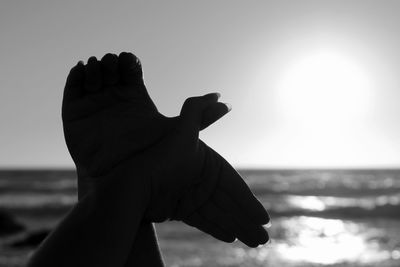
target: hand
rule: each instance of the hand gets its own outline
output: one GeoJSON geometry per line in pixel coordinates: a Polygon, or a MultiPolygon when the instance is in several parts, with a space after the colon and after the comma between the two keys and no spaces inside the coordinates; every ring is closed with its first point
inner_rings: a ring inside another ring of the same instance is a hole
{"type": "MultiPolygon", "coordinates": [[[[122,53],[118,59],[115,55],[107,54],[100,63],[94,58],[90,58],[86,67],[81,63],[73,68],[68,78],[64,96],[63,109],[64,130],[68,147],[79,171],[87,173],[86,181],[93,182],[92,178],[109,170],[125,158],[144,151],[150,155],[149,162],[154,162],[154,155],[161,154],[160,161],[167,158],[179,160],[179,156],[168,157],[164,154],[176,150],[181,155],[192,155],[192,162],[196,163],[187,170],[196,170],[197,174],[166,172],[164,168],[172,165],[159,166],[153,170],[164,170],[152,179],[174,178],[186,185],[180,187],[180,191],[165,185],[156,187],[153,192],[175,193],[175,204],[165,205],[169,201],[159,202],[170,208],[167,214],[159,215],[155,204],[149,213],[149,217],[156,221],[168,218],[182,219],[189,224],[197,227],[224,241],[232,241],[236,236],[250,246],[254,246],[265,241],[266,233],[260,225],[268,222],[268,215],[233,168],[216,153],[198,140],[198,130],[204,128],[225,114],[227,110],[224,104],[216,102],[216,94],[189,100],[182,110],[181,116],[177,118],[167,118],[158,113],[144,86],[140,64],[132,54],[122,53]],[[164,148],[150,153],[148,148],[161,142],[164,148]],[[184,146],[182,151],[177,148],[179,143],[183,144],[181,138],[186,136],[187,143],[193,146],[184,146]],[[186,182],[189,177],[196,182],[196,187],[186,182]],[[182,153],[189,147],[193,150],[188,154],[182,153]],[[199,170],[205,170],[200,180],[199,170]],[[170,141],[179,136],[180,142],[170,141]],[[199,162],[204,162],[203,168],[199,167],[199,162]],[[255,237],[248,233],[257,233],[255,237]],[[180,200],[179,194],[185,195],[180,200]],[[168,134],[173,137],[164,138],[168,134]]],[[[101,181],[94,181],[93,187],[101,181]]],[[[168,183],[174,187],[176,183],[168,183]]]]}

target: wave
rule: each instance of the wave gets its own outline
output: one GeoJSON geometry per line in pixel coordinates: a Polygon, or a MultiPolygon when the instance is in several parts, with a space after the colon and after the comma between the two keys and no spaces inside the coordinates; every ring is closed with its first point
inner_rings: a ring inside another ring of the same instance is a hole
{"type": "Polygon", "coordinates": [[[293,209],[285,211],[278,210],[272,209],[268,210],[268,211],[272,218],[277,217],[282,217],[305,216],[316,217],[338,219],[374,219],[383,218],[400,220],[400,205],[389,205],[384,205],[371,209],[364,208],[360,207],[347,207],[327,209],[322,211],[316,211],[300,209],[293,209]]]}
{"type": "Polygon", "coordinates": [[[52,207],[56,207],[71,206],[76,203],[77,199],[76,194],[69,194],[55,193],[51,194],[35,193],[9,193],[0,195],[0,208],[14,209],[19,208],[24,208],[28,209],[52,207]]]}
{"type": "MultiPolygon", "coordinates": [[[[321,217],[344,218],[358,218],[371,216],[371,218],[393,218],[398,219],[400,215],[400,170],[268,170],[258,171],[246,170],[240,172],[254,193],[261,201],[272,216],[294,216],[305,215],[321,217]]],[[[58,213],[69,209],[77,202],[76,175],[74,171],[0,171],[0,209],[8,209],[28,214],[41,213],[58,213]]]]}

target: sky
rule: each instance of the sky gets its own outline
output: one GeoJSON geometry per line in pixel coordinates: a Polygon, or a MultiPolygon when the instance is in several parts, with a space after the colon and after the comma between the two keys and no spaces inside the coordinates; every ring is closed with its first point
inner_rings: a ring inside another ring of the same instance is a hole
{"type": "Polygon", "coordinates": [[[233,108],[230,113],[201,134],[201,138],[235,166],[241,168],[315,168],[354,167],[371,168],[400,167],[400,1],[339,1],[150,1],[12,1],[0,2],[0,168],[71,168],[73,164],[64,142],[60,111],[63,87],[69,70],[79,60],[84,60],[93,55],[99,58],[109,52],[131,51],[141,58],[147,89],[161,112],[169,117],[177,115],[183,102],[187,97],[212,92],[221,92],[221,101],[230,103],[233,108]]]}

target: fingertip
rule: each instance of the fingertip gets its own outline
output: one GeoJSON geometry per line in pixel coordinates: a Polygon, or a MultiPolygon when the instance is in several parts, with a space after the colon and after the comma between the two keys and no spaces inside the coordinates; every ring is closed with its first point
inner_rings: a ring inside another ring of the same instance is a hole
{"type": "Polygon", "coordinates": [[[218,101],[218,100],[221,96],[221,94],[217,92],[213,92],[215,93],[210,93],[206,94],[201,97],[204,102],[205,100],[205,103],[206,105],[210,103],[212,103],[218,101]]]}
{"type": "Polygon", "coordinates": [[[141,62],[139,58],[137,56],[130,52],[121,52],[118,57],[120,65],[124,66],[125,67],[141,67],[141,62]]]}
{"type": "Polygon", "coordinates": [[[271,240],[268,240],[266,243],[260,244],[256,247],[259,248],[261,248],[262,247],[270,244],[271,242],[271,240]]]}
{"type": "Polygon", "coordinates": [[[124,66],[124,67],[129,65],[133,63],[134,59],[134,55],[132,53],[128,52],[121,52],[118,57],[119,58],[119,62],[120,66],[124,66]]]}
{"type": "Polygon", "coordinates": [[[117,68],[118,60],[118,56],[115,54],[108,53],[102,57],[101,61],[101,65],[108,70],[116,70],[117,68]]]}
{"type": "Polygon", "coordinates": [[[79,86],[83,82],[84,76],[84,66],[83,61],[79,61],[74,67],[72,67],[67,78],[67,87],[74,86],[79,86]]]}
{"type": "Polygon", "coordinates": [[[232,236],[228,236],[224,239],[226,240],[221,240],[227,243],[232,243],[236,241],[237,239],[235,236],[231,235],[232,236]]]}
{"type": "Polygon", "coordinates": [[[271,244],[271,240],[268,234],[268,232],[264,240],[261,242],[260,243],[258,246],[259,247],[265,246],[266,245],[271,244]]]}
{"type": "Polygon", "coordinates": [[[84,70],[84,63],[81,59],[70,71],[70,72],[74,72],[77,73],[81,71],[83,72],[84,70]]]}
{"type": "Polygon", "coordinates": [[[235,242],[236,238],[233,234],[222,229],[216,225],[211,221],[205,218],[201,215],[196,212],[195,212],[183,221],[187,224],[197,228],[202,231],[208,234],[209,234],[215,238],[224,242],[230,243],[235,242]]]}
{"type": "Polygon", "coordinates": [[[261,244],[256,243],[244,242],[242,241],[244,244],[251,248],[256,248],[261,244]]]}
{"type": "Polygon", "coordinates": [[[117,56],[116,54],[111,53],[107,53],[102,57],[101,61],[103,62],[116,61],[118,57],[117,56]]]}
{"type": "Polygon", "coordinates": [[[269,228],[271,225],[271,219],[269,214],[262,204],[260,202],[261,207],[260,210],[262,207],[262,212],[259,213],[263,214],[259,216],[261,217],[260,219],[260,223],[263,225],[267,225],[269,228]]]}
{"type": "Polygon", "coordinates": [[[143,83],[143,76],[141,64],[139,59],[133,54],[129,52],[122,52],[119,56],[119,69],[121,77],[122,82],[126,84],[130,84],[143,83]]]}
{"type": "Polygon", "coordinates": [[[65,86],[63,94],[63,103],[62,107],[63,113],[64,115],[64,111],[69,102],[80,97],[84,94],[83,89],[84,79],[85,75],[84,70],[84,66],[82,61],[79,61],[70,71],[67,77],[65,86]]]}
{"type": "Polygon", "coordinates": [[[260,224],[266,227],[270,227],[270,217],[268,213],[260,202],[259,203],[257,199],[257,205],[254,205],[254,210],[249,212],[252,213],[252,217],[255,219],[255,223],[260,224]]]}
{"type": "Polygon", "coordinates": [[[232,109],[232,105],[228,103],[223,103],[226,107],[227,108],[227,112],[230,112],[232,109]]]}
{"type": "Polygon", "coordinates": [[[95,56],[91,56],[91,58],[90,56],[87,63],[89,64],[90,63],[94,63],[98,61],[96,57],[95,56]]]}
{"type": "Polygon", "coordinates": [[[119,55],[118,56],[119,58],[127,56],[131,54],[132,54],[132,53],[124,51],[122,53],[121,51],[119,55]]]}
{"type": "Polygon", "coordinates": [[[270,220],[269,222],[263,225],[264,228],[270,228],[272,225],[270,220]]]}
{"type": "Polygon", "coordinates": [[[115,54],[107,53],[109,54],[104,55],[102,59],[101,60],[101,66],[103,73],[103,80],[106,85],[113,85],[118,82],[119,78],[118,69],[118,56],[115,54]]]}
{"type": "Polygon", "coordinates": [[[100,90],[102,82],[100,65],[96,57],[95,56],[91,56],[88,60],[87,64],[85,68],[85,90],[89,92],[95,92],[99,90],[100,90]]]}
{"type": "Polygon", "coordinates": [[[242,236],[242,240],[247,244],[249,244],[253,246],[253,247],[257,247],[259,244],[263,244],[267,242],[269,238],[268,232],[260,225],[256,225],[251,222],[244,222],[244,220],[241,224],[241,228],[245,230],[244,233],[247,234],[242,236]]]}
{"type": "Polygon", "coordinates": [[[206,128],[220,119],[228,113],[229,111],[228,107],[223,103],[219,102],[210,105],[206,108],[202,114],[201,124],[201,128],[200,129],[202,130],[206,128]]]}
{"type": "Polygon", "coordinates": [[[260,235],[260,241],[261,239],[260,243],[262,244],[265,244],[269,242],[270,238],[268,233],[263,227],[264,234],[262,235],[260,235]]]}

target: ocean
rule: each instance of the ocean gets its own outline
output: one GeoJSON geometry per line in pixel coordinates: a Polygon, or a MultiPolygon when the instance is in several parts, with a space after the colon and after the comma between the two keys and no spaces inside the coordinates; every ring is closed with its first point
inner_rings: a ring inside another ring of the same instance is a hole
{"type": "MultiPolygon", "coordinates": [[[[225,243],[218,241],[196,229],[174,221],[155,225],[166,266],[176,267],[191,266],[257,266],[375,266],[400,267],[400,170],[241,170],[240,172],[247,183],[269,212],[272,218],[272,225],[269,229],[271,243],[254,249],[248,248],[239,242],[225,243]]],[[[33,233],[46,232],[55,226],[77,200],[75,172],[70,170],[5,170],[0,172],[0,211],[10,215],[26,229],[12,234],[1,234],[0,239],[0,267],[22,267],[36,246],[25,246],[23,241],[33,233]]]]}

